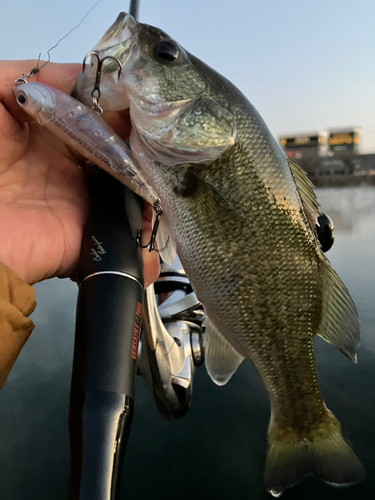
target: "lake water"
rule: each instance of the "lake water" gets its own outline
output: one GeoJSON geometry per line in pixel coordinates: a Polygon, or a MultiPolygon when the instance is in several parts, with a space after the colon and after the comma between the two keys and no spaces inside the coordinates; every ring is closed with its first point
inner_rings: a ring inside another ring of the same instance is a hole
{"type": "MultiPolygon", "coordinates": [[[[126,486],[126,499],[201,500],[255,499],[264,500],[272,498],[263,487],[262,478],[266,447],[266,434],[269,417],[268,399],[259,376],[249,362],[244,362],[227,387],[217,387],[210,380],[203,366],[196,371],[193,398],[190,411],[183,420],[173,423],[165,422],[159,414],[143,379],[137,377],[135,416],[125,460],[123,482],[126,486]]],[[[66,500],[68,489],[69,453],[68,418],[69,390],[73,349],[75,302],[78,289],[73,283],[55,279],[36,285],[38,307],[33,316],[36,327],[0,395],[0,499],[5,500],[66,500]]],[[[373,499],[375,485],[375,187],[317,189],[323,210],[335,221],[336,242],[327,255],[349,289],[358,307],[362,328],[362,339],[358,356],[359,362],[356,366],[321,339],[316,339],[316,353],[319,379],[326,404],[341,421],[344,434],[351,442],[367,469],[368,477],[362,485],[347,489],[334,489],[311,477],[284,495],[287,500],[330,500],[373,499]]]]}

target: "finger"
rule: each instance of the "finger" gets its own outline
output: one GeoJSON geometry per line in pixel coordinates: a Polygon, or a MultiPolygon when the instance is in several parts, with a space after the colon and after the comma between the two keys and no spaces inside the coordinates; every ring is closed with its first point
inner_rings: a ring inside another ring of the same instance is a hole
{"type": "MultiPolygon", "coordinates": [[[[159,254],[155,251],[150,252],[147,248],[142,249],[142,254],[144,274],[144,286],[145,288],[156,281],[160,273],[159,254]]],[[[152,229],[150,221],[146,220],[143,212],[142,225],[141,240],[141,244],[147,244],[150,240],[152,229]]],[[[77,264],[75,264],[74,267],[63,274],[57,275],[61,278],[70,277],[71,280],[78,282],[78,271],[77,264]]]]}
{"type": "Polygon", "coordinates": [[[142,215],[143,217],[143,225],[148,228],[151,232],[151,226],[153,215],[154,207],[153,209],[152,205],[145,201],[143,202],[144,206],[142,215]]]}
{"type": "MultiPolygon", "coordinates": [[[[160,272],[159,255],[156,251],[149,251],[147,247],[142,250],[143,265],[144,269],[144,284],[145,288],[155,281],[158,277],[160,272]]],[[[142,216],[141,245],[145,245],[149,243],[151,237],[152,229],[152,206],[145,202],[144,205],[145,205],[142,216]]]]}
{"type": "MultiPolygon", "coordinates": [[[[32,120],[30,116],[20,108],[16,102],[12,93],[14,86],[14,81],[30,71],[37,66],[38,61],[34,60],[27,60],[23,61],[0,61],[0,100],[12,116],[20,123],[32,120]]],[[[70,94],[77,78],[82,69],[82,65],[77,63],[68,63],[64,64],[56,63],[49,63],[33,76],[31,81],[36,81],[51,86],[64,92],[70,94]]],[[[105,112],[104,118],[121,138],[125,141],[130,136],[131,124],[130,125],[129,110],[119,112],[105,112]]],[[[40,61],[39,65],[42,66],[44,62],[40,61]]]]}
{"type": "MultiPolygon", "coordinates": [[[[144,273],[144,286],[145,288],[154,282],[155,282],[158,277],[160,272],[159,255],[156,251],[150,251],[146,248],[142,250],[142,254],[144,273]]],[[[143,241],[143,233],[142,236],[142,244],[144,240],[146,245],[150,241],[151,231],[150,232],[145,231],[144,234],[145,237],[143,241]]]]}
{"type": "MultiPolygon", "coordinates": [[[[14,81],[37,66],[37,60],[28,60],[24,61],[0,61],[0,100],[11,114],[19,121],[29,121],[30,117],[24,112],[20,108],[16,102],[12,93],[14,86],[14,81]]],[[[56,63],[49,63],[39,71],[30,81],[37,81],[56,88],[66,93],[70,93],[73,87],[77,77],[83,67],[79,64],[75,63],[60,64],[56,63]]],[[[42,66],[42,60],[39,65],[42,66]]]]}
{"type": "Polygon", "coordinates": [[[76,80],[79,74],[82,70],[82,65],[78,63],[49,63],[36,74],[37,81],[44,84],[51,86],[64,92],[70,94],[74,86],[76,80]]]}
{"type": "Polygon", "coordinates": [[[123,111],[117,112],[119,111],[107,111],[103,113],[103,118],[110,126],[115,132],[122,140],[126,140],[130,137],[131,125],[129,111],[128,109],[123,111]]]}
{"type": "MultiPolygon", "coordinates": [[[[78,76],[82,69],[82,65],[78,63],[50,63],[46,64],[35,76],[33,76],[31,81],[37,81],[54,87],[66,93],[70,93],[78,76]]],[[[14,87],[14,81],[30,71],[37,66],[38,61],[34,60],[26,60],[22,61],[0,61],[0,98],[3,92],[8,93],[7,89],[14,87]]],[[[40,61],[39,65],[42,66],[45,61],[40,61]]]]}
{"type": "Polygon", "coordinates": [[[143,259],[144,273],[144,287],[147,288],[151,284],[155,282],[159,276],[160,272],[160,268],[158,252],[154,251],[150,252],[146,249],[143,249],[143,253],[142,255],[143,259]]]}

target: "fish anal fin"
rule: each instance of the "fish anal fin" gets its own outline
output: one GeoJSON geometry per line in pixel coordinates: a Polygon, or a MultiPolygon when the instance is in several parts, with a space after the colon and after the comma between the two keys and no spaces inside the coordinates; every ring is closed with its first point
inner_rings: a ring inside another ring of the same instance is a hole
{"type": "Polygon", "coordinates": [[[205,362],[207,371],[214,383],[220,386],[225,385],[230,379],[244,359],[231,345],[223,336],[214,325],[209,318],[206,317],[203,323],[205,327],[205,331],[204,335],[205,341],[205,362]]]}
{"type": "Polygon", "coordinates": [[[323,300],[322,319],[318,333],[319,336],[336,348],[355,363],[357,362],[357,353],[360,337],[360,329],[358,316],[356,307],[346,287],[331,266],[328,259],[324,258],[323,287],[323,300]]]}
{"type": "Polygon", "coordinates": [[[271,422],[268,434],[269,447],[265,467],[264,479],[266,488],[273,496],[278,497],[287,489],[298,483],[307,475],[314,474],[327,483],[336,486],[349,486],[361,482],[365,477],[365,471],[362,464],[347,441],[342,437],[340,425],[334,416],[327,409],[329,420],[320,425],[319,432],[315,433],[311,432],[309,436],[303,436],[291,430],[281,432],[277,422],[271,422]]]}

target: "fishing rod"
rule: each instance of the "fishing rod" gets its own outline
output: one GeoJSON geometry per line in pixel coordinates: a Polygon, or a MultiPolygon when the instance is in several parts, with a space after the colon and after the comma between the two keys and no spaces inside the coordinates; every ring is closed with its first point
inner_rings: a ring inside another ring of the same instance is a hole
{"type": "MultiPolygon", "coordinates": [[[[79,264],[79,288],[77,304],[75,338],[69,414],[70,447],[71,454],[69,500],[113,500],[119,497],[120,483],[119,478],[133,414],[135,380],[143,296],[143,267],[140,247],[137,243],[137,237],[142,221],[142,208],[140,199],[126,187],[100,169],[91,179],[88,186],[91,208],[83,236],[79,264]]],[[[131,0],[129,13],[138,17],[139,1],[131,0]]]]}
{"type": "Polygon", "coordinates": [[[103,171],[99,171],[90,182],[89,188],[91,207],[89,220],[84,231],[81,253],[74,353],[69,419],[71,451],[70,499],[89,500],[110,500],[117,498],[118,486],[117,475],[120,470],[132,419],[134,400],[134,384],[143,295],[143,269],[140,251],[137,241],[137,234],[141,224],[141,205],[136,195],[103,171]]]}

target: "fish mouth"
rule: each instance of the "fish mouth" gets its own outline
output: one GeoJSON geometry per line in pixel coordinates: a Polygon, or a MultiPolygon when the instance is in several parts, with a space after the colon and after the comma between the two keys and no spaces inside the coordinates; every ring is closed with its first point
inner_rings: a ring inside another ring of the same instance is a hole
{"type": "Polygon", "coordinates": [[[114,107],[107,100],[106,93],[111,94],[111,91],[115,91],[117,85],[119,72],[119,65],[123,69],[139,31],[140,25],[131,15],[125,12],[121,12],[115,21],[92,50],[98,54],[98,59],[91,57],[91,63],[85,63],[83,69],[76,82],[71,95],[83,103],[88,106],[92,106],[92,93],[96,79],[98,70],[98,62],[103,63],[100,69],[102,76],[100,86],[102,89],[100,103],[103,109],[119,110],[127,109],[129,106],[128,102],[121,106],[118,102],[114,107]]]}
{"type": "Polygon", "coordinates": [[[110,51],[110,55],[115,56],[114,54],[120,49],[129,45],[129,43],[138,32],[140,25],[131,15],[125,12],[121,12],[115,21],[92,50],[97,50],[101,56],[108,55],[108,51],[110,51]]]}

